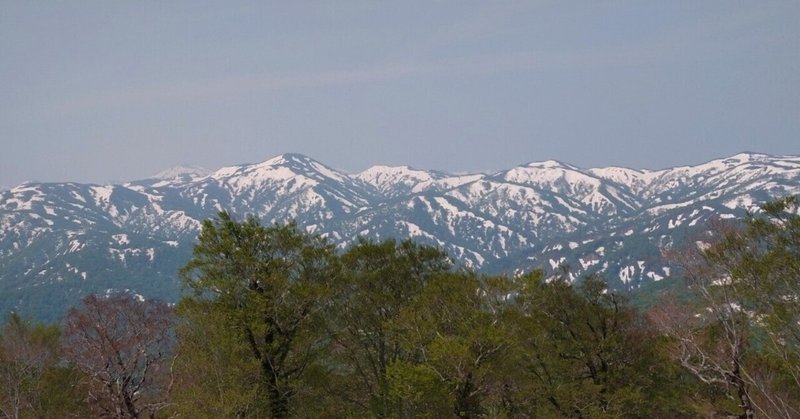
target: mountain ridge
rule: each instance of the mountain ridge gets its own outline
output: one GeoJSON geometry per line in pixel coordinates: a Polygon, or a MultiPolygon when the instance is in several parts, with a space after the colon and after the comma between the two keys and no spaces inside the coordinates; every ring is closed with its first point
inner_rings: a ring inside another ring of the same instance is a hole
{"type": "Polygon", "coordinates": [[[0,296],[0,309],[30,310],[42,302],[35,296],[58,293],[66,303],[86,293],[113,288],[133,289],[143,295],[174,299],[179,295],[175,272],[189,258],[201,221],[224,209],[240,217],[253,214],[267,223],[295,220],[304,231],[323,235],[341,249],[363,235],[372,239],[409,238],[444,248],[459,263],[488,273],[499,272],[517,273],[540,267],[554,269],[568,264],[574,277],[595,272],[606,274],[613,288],[632,289],[670,275],[670,265],[659,257],[662,248],[693,234],[712,218],[735,218],[757,209],[759,203],[786,195],[800,193],[800,157],[744,153],[696,165],[651,171],[614,167],[585,169],[553,160],[527,163],[491,173],[456,174],[401,166],[376,165],[356,173],[341,172],[303,154],[287,153],[256,163],[225,167],[205,173],[177,170],[165,176],[110,185],[74,183],[25,183],[0,192],[0,296]]]}

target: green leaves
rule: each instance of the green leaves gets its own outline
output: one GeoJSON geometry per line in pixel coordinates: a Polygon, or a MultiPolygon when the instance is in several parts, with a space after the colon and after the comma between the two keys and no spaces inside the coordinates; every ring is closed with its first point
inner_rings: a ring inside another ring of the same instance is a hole
{"type": "Polygon", "coordinates": [[[649,378],[653,371],[645,372],[647,366],[658,370],[667,361],[653,352],[652,337],[642,332],[637,323],[637,316],[620,297],[606,291],[605,284],[600,278],[586,278],[579,287],[562,278],[554,278],[547,282],[541,280],[541,275],[535,275],[525,279],[525,284],[511,309],[513,318],[509,322],[520,337],[515,348],[513,364],[518,365],[515,381],[523,386],[520,393],[528,395],[531,400],[519,399],[522,408],[545,416],[592,417],[598,415],[623,415],[626,408],[634,408],[638,415],[648,416],[658,408],[650,402],[657,397],[657,392],[649,378]]]}
{"type": "MultiPolygon", "coordinates": [[[[188,340],[198,338],[198,322],[213,330],[216,338],[257,366],[259,381],[254,392],[250,392],[253,373],[246,369],[232,376],[228,373],[238,369],[237,360],[220,353],[214,345],[182,345],[182,350],[199,359],[219,359],[219,376],[248,391],[249,400],[241,400],[243,415],[258,414],[262,400],[269,400],[269,412],[276,417],[285,417],[291,410],[290,402],[297,389],[297,381],[314,357],[324,336],[316,330],[319,313],[329,302],[331,285],[337,273],[332,247],[322,239],[301,233],[294,224],[265,227],[252,217],[238,223],[225,212],[220,212],[217,220],[205,222],[191,261],[181,270],[182,283],[193,293],[182,301],[180,309],[189,322],[179,330],[188,340]]],[[[205,370],[206,366],[183,363],[183,377],[205,370]]]]}
{"type": "Polygon", "coordinates": [[[389,368],[396,363],[415,360],[416,348],[404,338],[408,330],[409,310],[418,306],[423,294],[439,276],[451,268],[451,264],[444,253],[437,249],[407,241],[399,243],[391,240],[379,243],[362,240],[341,256],[341,274],[337,277],[333,302],[326,311],[327,325],[331,338],[327,363],[338,365],[331,372],[334,384],[352,389],[340,401],[358,413],[380,416],[395,415],[404,404],[390,393],[389,368]]]}
{"type": "MultiPolygon", "coordinates": [[[[456,270],[442,250],[408,241],[360,241],[339,255],[326,241],[299,231],[294,224],[263,226],[252,217],[239,222],[222,212],[216,220],[206,221],[191,261],[180,273],[184,286],[192,293],[178,305],[184,322],[177,328],[180,339],[176,411],[187,416],[247,417],[559,417],[674,417],[711,414],[708,406],[737,406],[736,401],[718,404],[719,394],[704,388],[680,367],[697,358],[693,351],[684,359],[672,352],[676,340],[660,334],[619,295],[608,289],[603,277],[587,277],[573,284],[565,273],[551,278],[538,270],[522,276],[481,276],[467,270],[456,270]]],[[[754,361],[777,382],[793,386],[797,361],[792,327],[797,324],[796,284],[799,224],[792,199],[766,208],[765,216],[751,218],[747,229],[727,236],[720,246],[709,249],[703,261],[715,267],[701,272],[727,272],[729,282],[721,288],[707,288],[709,297],[722,292],[740,296],[738,312],[729,303],[696,318],[679,304],[659,319],[702,320],[724,313],[737,313],[730,326],[746,321],[745,313],[756,312],[764,356],[753,358],[752,351],[737,354],[741,366],[754,361]]],[[[711,327],[679,336],[703,338],[705,343],[724,342],[731,334],[723,327],[711,327]]]]}

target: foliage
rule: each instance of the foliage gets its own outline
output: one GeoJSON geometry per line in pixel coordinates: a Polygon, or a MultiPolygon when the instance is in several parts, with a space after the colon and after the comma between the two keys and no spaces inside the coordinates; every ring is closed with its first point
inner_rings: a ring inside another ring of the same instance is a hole
{"type": "MultiPolygon", "coordinates": [[[[181,310],[188,320],[209,324],[225,344],[239,350],[246,348],[246,362],[256,361],[259,367],[259,383],[251,393],[253,400],[241,402],[254,408],[241,412],[245,417],[258,410],[259,398],[267,399],[272,417],[286,417],[291,411],[291,401],[297,391],[297,381],[314,358],[320,345],[320,334],[313,333],[319,312],[329,300],[331,282],[336,272],[332,247],[322,239],[301,233],[294,225],[264,227],[253,217],[239,223],[221,211],[217,220],[204,222],[192,259],[181,272],[182,284],[193,293],[182,301],[181,310]]],[[[250,389],[251,376],[246,373],[233,378],[240,390],[250,389]]],[[[182,346],[183,351],[207,351],[200,356],[213,357],[215,348],[202,345],[194,348],[182,346]]],[[[191,326],[183,331],[187,337],[192,335],[191,326]]],[[[191,369],[192,365],[182,364],[191,369]]]]}
{"type": "MultiPolygon", "coordinates": [[[[498,367],[512,343],[513,337],[500,321],[499,312],[490,310],[488,304],[492,289],[473,273],[464,272],[437,274],[415,302],[402,315],[403,345],[411,353],[416,364],[422,366],[437,377],[443,392],[448,397],[439,397],[454,417],[476,417],[484,414],[490,409],[500,409],[502,402],[502,385],[503,371],[498,367]]],[[[430,389],[426,394],[437,394],[430,389]]]]}
{"type": "Polygon", "coordinates": [[[409,350],[403,347],[401,339],[401,315],[414,303],[436,274],[450,269],[451,264],[444,252],[431,247],[418,245],[411,241],[397,242],[390,240],[381,243],[361,241],[341,256],[341,274],[336,279],[333,300],[326,313],[330,341],[326,352],[330,354],[327,363],[330,373],[324,386],[325,392],[340,400],[354,414],[368,414],[380,417],[396,415],[402,402],[392,395],[388,371],[393,363],[412,359],[409,350]]]}
{"type": "Polygon", "coordinates": [[[566,275],[546,279],[541,272],[535,272],[519,279],[520,289],[508,321],[520,336],[513,363],[518,366],[518,374],[512,385],[516,410],[528,412],[535,416],[584,417],[624,417],[633,412],[643,417],[678,416],[685,407],[671,399],[663,391],[679,378],[659,351],[660,341],[644,327],[636,311],[630,308],[622,297],[607,291],[605,282],[597,277],[588,277],[579,285],[572,284],[566,275]]]}
{"type": "Polygon", "coordinates": [[[264,417],[258,412],[267,412],[269,408],[268,398],[262,396],[267,393],[264,381],[261,376],[261,367],[248,346],[236,333],[231,333],[226,313],[214,309],[209,301],[187,300],[182,301],[178,311],[183,320],[177,325],[178,345],[178,355],[175,366],[176,376],[175,389],[172,399],[175,404],[174,412],[186,417],[264,417]]]}
{"type": "Polygon", "coordinates": [[[541,271],[517,278],[504,276],[484,277],[468,271],[456,271],[442,250],[408,241],[359,242],[337,257],[324,241],[298,232],[294,225],[264,227],[252,218],[238,223],[222,212],[218,220],[205,222],[193,260],[183,271],[183,281],[194,294],[182,301],[179,311],[184,320],[179,327],[181,343],[176,400],[178,412],[193,416],[276,417],[295,416],[334,417],[632,416],[674,416],[689,412],[682,393],[662,390],[684,378],[665,356],[663,339],[647,331],[641,317],[618,296],[608,292],[601,278],[587,278],[579,288],[563,278],[545,278],[541,271]]]}

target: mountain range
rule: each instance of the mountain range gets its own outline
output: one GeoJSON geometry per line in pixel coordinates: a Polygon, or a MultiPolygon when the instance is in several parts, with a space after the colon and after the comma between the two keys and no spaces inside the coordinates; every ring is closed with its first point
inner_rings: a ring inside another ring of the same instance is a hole
{"type": "Polygon", "coordinates": [[[226,167],[213,171],[192,167],[169,169],[151,178],[112,185],[69,183],[25,183],[0,193],[0,311],[14,310],[40,319],[58,319],[65,308],[88,293],[127,289],[149,298],[178,299],[177,270],[188,260],[202,221],[225,209],[240,218],[253,214],[265,223],[296,221],[306,232],[323,235],[341,249],[361,237],[376,239],[409,238],[444,248],[457,263],[487,273],[518,273],[537,268],[556,269],[567,265],[573,279],[589,273],[602,273],[614,289],[633,289],[669,276],[671,267],[661,256],[662,248],[675,244],[692,243],[711,219],[740,217],[771,199],[800,192],[800,157],[744,153],[699,165],[656,170],[640,170],[618,167],[585,169],[556,161],[533,162],[493,173],[456,174],[406,167],[375,166],[356,174],[342,172],[301,154],[284,154],[260,163],[226,167]]]}

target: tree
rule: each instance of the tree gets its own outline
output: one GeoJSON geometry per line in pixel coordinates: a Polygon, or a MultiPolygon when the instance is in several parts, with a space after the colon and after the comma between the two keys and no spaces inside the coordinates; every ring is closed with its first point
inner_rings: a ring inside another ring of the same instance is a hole
{"type": "Polygon", "coordinates": [[[330,364],[335,365],[327,379],[327,391],[350,408],[350,414],[383,417],[400,415],[402,403],[390,390],[389,367],[397,362],[413,360],[413,354],[403,346],[401,321],[403,312],[414,307],[423,291],[438,273],[446,272],[453,267],[445,253],[434,247],[419,245],[411,241],[396,242],[392,239],[380,243],[361,240],[341,256],[342,275],[337,278],[335,296],[328,318],[331,337],[330,364]]]}
{"type": "Polygon", "coordinates": [[[180,305],[178,313],[182,320],[177,327],[179,356],[175,364],[175,390],[172,397],[175,413],[182,417],[206,417],[229,418],[266,417],[270,406],[260,361],[254,357],[248,343],[231,330],[229,314],[212,308],[212,304],[206,301],[183,300],[180,305]]]}
{"type": "Polygon", "coordinates": [[[118,293],[103,297],[90,295],[83,299],[81,305],[68,311],[64,321],[65,327],[63,342],[66,358],[90,378],[88,399],[90,406],[98,416],[117,418],[138,418],[145,415],[151,415],[167,406],[167,398],[170,388],[170,368],[173,357],[174,337],[174,316],[172,308],[165,303],[157,301],[141,300],[130,293],[118,293]]]}
{"type": "MultiPolygon", "coordinates": [[[[782,373],[782,386],[789,385],[800,393],[800,297],[800,219],[797,196],[766,203],[762,207],[763,213],[748,217],[744,230],[735,230],[728,233],[720,243],[706,250],[704,257],[709,264],[720,267],[729,280],[723,286],[739,297],[744,308],[752,312],[751,321],[759,333],[758,342],[773,363],[779,366],[782,373]]],[[[800,409],[786,410],[781,407],[784,412],[800,416],[800,409]]]]}
{"type": "Polygon", "coordinates": [[[503,379],[506,373],[501,366],[508,353],[512,338],[510,331],[502,322],[496,306],[496,294],[492,278],[483,281],[475,273],[466,272],[444,272],[434,275],[416,299],[404,309],[398,322],[402,347],[410,356],[409,360],[390,364],[389,374],[392,390],[402,396],[407,406],[405,411],[429,413],[439,411],[435,416],[450,415],[463,418],[481,417],[491,412],[498,413],[503,411],[503,379]]]}
{"type": "MultiPolygon", "coordinates": [[[[336,273],[333,249],[324,239],[304,234],[293,224],[264,227],[253,217],[237,223],[227,212],[221,212],[216,220],[205,220],[190,262],[181,270],[182,284],[192,293],[180,303],[180,311],[188,323],[221,322],[210,326],[215,332],[213,336],[238,349],[245,348],[250,362],[254,361],[259,371],[259,382],[253,397],[267,400],[270,416],[277,418],[288,417],[292,408],[291,402],[297,391],[297,381],[314,358],[323,338],[316,332],[320,309],[329,304],[330,284],[336,273]]],[[[261,415],[259,403],[241,403],[243,410],[235,414],[241,416],[261,415]]],[[[244,392],[247,382],[234,379],[244,392]]]]}
{"type": "Polygon", "coordinates": [[[693,306],[678,305],[670,301],[663,302],[650,314],[656,323],[674,341],[676,357],[684,368],[706,383],[726,390],[741,418],[753,418],[757,412],[769,417],[797,417],[800,413],[797,406],[800,401],[800,304],[796,303],[800,295],[800,217],[797,213],[797,197],[789,197],[762,206],[762,213],[751,215],[740,225],[718,225],[701,245],[669,253],[670,258],[679,265],[688,284],[698,298],[693,306]]]}
{"type": "Polygon", "coordinates": [[[47,417],[85,414],[82,406],[77,374],[71,368],[59,365],[60,351],[58,343],[60,332],[56,326],[46,326],[39,324],[32,324],[13,312],[0,332],[0,399],[0,415],[8,418],[31,417],[47,417]]]}
{"type": "Polygon", "coordinates": [[[656,336],[649,332],[638,313],[628,306],[624,298],[607,290],[605,281],[595,276],[586,277],[580,284],[572,284],[566,275],[547,279],[539,271],[516,279],[518,286],[507,322],[515,329],[518,341],[513,363],[517,365],[517,375],[512,382],[512,402],[516,408],[533,416],[583,417],[633,416],[644,417],[670,417],[684,415],[683,408],[662,390],[671,386],[675,375],[659,352],[660,346],[656,336]]]}

